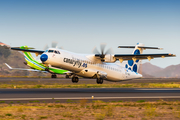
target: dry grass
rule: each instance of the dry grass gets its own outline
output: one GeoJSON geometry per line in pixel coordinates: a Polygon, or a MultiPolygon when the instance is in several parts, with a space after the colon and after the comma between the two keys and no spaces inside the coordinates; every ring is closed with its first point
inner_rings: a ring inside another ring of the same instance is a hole
{"type": "Polygon", "coordinates": [[[87,101],[85,100],[80,100],[79,103],[70,103],[72,104],[66,103],[33,103],[15,104],[11,104],[1,103],[0,106],[0,119],[22,120],[26,119],[31,120],[51,119],[56,120],[60,120],[58,119],[65,120],[69,120],[73,119],[78,120],[102,120],[106,119],[111,120],[117,119],[122,120],[120,119],[135,120],[147,120],[152,119],[156,120],[165,119],[171,119],[175,120],[180,118],[180,102],[178,101],[169,102],[165,101],[149,102],[113,102],[109,102],[95,101],[91,103],[87,103],[87,101]]]}
{"type": "Polygon", "coordinates": [[[10,83],[6,84],[0,84],[0,88],[14,88],[15,85],[17,89],[18,87],[19,89],[24,88],[180,88],[180,84],[179,82],[169,83],[140,83],[124,84],[117,83],[115,84],[101,84],[103,85],[95,84],[51,84],[53,85],[46,84],[42,84],[39,82],[38,84],[33,82],[29,82],[28,85],[26,82],[22,81],[14,82],[16,81],[11,81],[10,83]]]}

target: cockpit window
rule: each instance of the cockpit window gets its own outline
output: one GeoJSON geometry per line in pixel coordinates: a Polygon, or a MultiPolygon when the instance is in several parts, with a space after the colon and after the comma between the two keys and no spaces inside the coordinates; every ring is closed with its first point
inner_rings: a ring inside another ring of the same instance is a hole
{"type": "Polygon", "coordinates": [[[55,50],[49,50],[48,53],[51,53],[60,54],[60,52],[55,50]]]}
{"type": "Polygon", "coordinates": [[[55,51],[56,54],[60,54],[60,52],[59,51],[55,51]]]}
{"type": "Polygon", "coordinates": [[[52,53],[54,52],[54,50],[50,50],[47,52],[52,53]]]}

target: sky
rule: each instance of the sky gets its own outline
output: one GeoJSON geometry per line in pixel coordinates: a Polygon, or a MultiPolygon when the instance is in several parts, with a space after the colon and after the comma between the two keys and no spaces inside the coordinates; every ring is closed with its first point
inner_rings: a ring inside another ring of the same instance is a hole
{"type": "MultiPolygon", "coordinates": [[[[25,45],[35,48],[39,50],[43,50],[44,46],[48,44],[50,48],[52,42],[54,41],[58,42],[58,46],[70,51],[79,53],[92,54],[92,49],[96,46],[99,50],[101,42],[107,44],[106,48],[112,48],[115,54],[121,54],[132,53],[133,49],[122,49],[116,48],[120,45],[136,45],[136,43],[142,43],[146,46],[160,47],[164,50],[147,50],[143,53],[172,53],[177,55],[177,57],[171,58],[159,58],[150,61],[151,63],[160,67],[164,68],[170,65],[175,65],[180,64],[180,0],[0,0],[0,41],[13,47],[17,47],[25,45]]],[[[144,60],[144,62],[148,62],[148,60],[144,60]]]]}

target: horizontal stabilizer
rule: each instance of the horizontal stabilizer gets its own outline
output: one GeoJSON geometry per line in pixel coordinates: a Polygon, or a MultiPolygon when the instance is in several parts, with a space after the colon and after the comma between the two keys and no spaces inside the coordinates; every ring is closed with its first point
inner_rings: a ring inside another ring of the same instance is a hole
{"type": "MultiPolygon", "coordinates": [[[[138,48],[147,49],[157,49],[162,50],[164,48],[152,47],[147,47],[141,46],[137,46],[138,47],[138,48]]],[[[136,46],[123,46],[118,46],[118,48],[135,48],[136,46]]]]}
{"type": "Polygon", "coordinates": [[[135,48],[135,46],[118,46],[118,48],[135,48]]]}

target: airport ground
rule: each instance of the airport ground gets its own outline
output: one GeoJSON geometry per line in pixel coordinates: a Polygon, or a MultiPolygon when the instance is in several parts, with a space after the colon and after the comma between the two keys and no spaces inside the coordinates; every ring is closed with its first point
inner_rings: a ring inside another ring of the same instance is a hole
{"type": "Polygon", "coordinates": [[[151,119],[158,120],[179,120],[180,118],[180,102],[178,101],[164,101],[162,100],[154,102],[146,102],[142,100],[141,101],[131,102],[121,102],[123,101],[116,102],[112,102],[94,101],[90,103],[87,102],[87,100],[83,99],[76,103],[72,103],[73,101],[68,100],[68,103],[61,103],[61,102],[57,100],[56,102],[52,103],[40,103],[37,101],[35,101],[31,103],[24,103],[14,104],[13,102],[6,104],[8,103],[1,103],[0,106],[0,119],[7,120],[25,120],[23,119],[32,120],[40,120],[44,119],[53,120],[153,120],[151,119]]]}
{"type": "Polygon", "coordinates": [[[15,101],[19,101],[27,103],[27,102],[35,100],[50,102],[55,102],[56,100],[60,100],[65,103],[69,99],[76,101],[83,99],[87,99],[90,101],[97,100],[101,100],[107,102],[123,100],[124,101],[135,101],[139,100],[154,101],[161,99],[171,101],[176,100],[180,100],[180,79],[173,78],[168,78],[164,79],[160,78],[148,79],[136,79],[118,82],[112,82],[106,81],[102,84],[97,84],[95,79],[87,79],[81,78],[78,83],[72,83],[71,79],[59,78],[55,79],[49,78],[13,78],[8,77],[4,78],[0,78],[0,101],[4,101],[8,102],[15,101]]]}
{"type": "Polygon", "coordinates": [[[180,87],[180,79],[173,78],[159,79],[161,78],[149,79],[137,79],[118,82],[112,82],[106,81],[100,86],[96,86],[96,79],[87,79],[81,78],[78,83],[72,83],[71,79],[57,78],[59,79],[43,78],[12,78],[8,77],[6,78],[0,78],[0,119],[47,119],[51,120],[52,119],[56,120],[60,119],[69,120],[73,119],[82,120],[86,119],[90,120],[117,119],[132,119],[137,120],[156,119],[154,120],[171,119],[176,120],[180,119],[180,87]],[[160,86],[157,86],[146,88],[150,84],[155,84],[160,86]],[[67,86],[64,88],[61,86],[67,86]],[[138,84],[140,84],[138,89],[138,84]],[[163,86],[158,85],[160,84],[163,86]],[[31,87],[34,86],[35,88],[31,87]]]}
{"type": "MultiPolygon", "coordinates": [[[[61,78],[38,78],[22,77],[0,77],[0,81],[1,85],[3,83],[11,84],[13,82],[21,82],[25,81],[24,84],[26,83],[28,84],[34,82],[36,84],[38,84],[40,82],[43,84],[56,84],[54,83],[61,84],[73,84],[70,78],[67,79],[63,77],[61,78]]],[[[116,82],[112,82],[104,80],[103,84],[121,84],[138,83],[161,83],[176,82],[180,82],[180,78],[142,78],[138,79],[127,80],[116,82]]],[[[80,78],[78,83],[76,84],[97,84],[96,81],[96,79],[92,79],[80,78]]]]}

